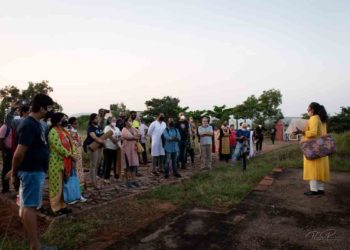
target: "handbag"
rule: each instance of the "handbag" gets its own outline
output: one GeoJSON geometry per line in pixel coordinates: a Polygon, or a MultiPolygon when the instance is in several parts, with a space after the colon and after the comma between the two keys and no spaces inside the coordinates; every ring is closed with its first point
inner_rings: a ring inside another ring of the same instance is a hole
{"type": "Polygon", "coordinates": [[[301,148],[303,152],[303,153],[308,160],[312,160],[328,156],[336,152],[336,147],[334,139],[330,134],[326,135],[307,140],[300,143],[301,148]]]}
{"type": "Polygon", "coordinates": [[[139,153],[145,152],[144,151],[144,149],[142,145],[140,144],[142,143],[137,142],[136,145],[138,154],[139,153]]]}
{"type": "Polygon", "coordinates": [[[71,172],[71,176],[63,181],[63,194],[64,202],[66,203],[70,203],[77,200],[80,200],[81,196],[80,185],[76,172],[75,168],[72,168],[71,172]]]}

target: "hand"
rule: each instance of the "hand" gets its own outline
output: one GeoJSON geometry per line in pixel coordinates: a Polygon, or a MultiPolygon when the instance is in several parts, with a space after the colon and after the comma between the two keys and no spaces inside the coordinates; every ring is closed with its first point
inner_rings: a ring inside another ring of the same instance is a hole
{"type": "Polygon", "coordinates": [[[295,129],[297,130],[292,133],[295,135],[302,134],[303,132],[298,128],[295,129]]]}
{"type": "Polygon", "coordinates": [[[14,175],[12,170],[11,170],[6,174],[5,179],[8,180],[9,180],[11,186],[12,185],[18,186],[19,182],[19,179],[15,173],[14,175]]]}

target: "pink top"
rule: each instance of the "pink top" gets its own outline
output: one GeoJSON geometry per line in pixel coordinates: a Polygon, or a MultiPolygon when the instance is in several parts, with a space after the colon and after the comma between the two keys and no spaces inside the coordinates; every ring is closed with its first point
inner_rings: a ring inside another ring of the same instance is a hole
{"type": "Polygon", "coordinates": [[[136,143],[138,142],[135,140],[128,140],[139,134],[138,130],[134,128],[130,128],[128,129],[124,127],[122,130],[122,137],[123,141],[122,145],[122,149],[128,161],[130,167],[131,166],[139,166],[139,161],[136,143]]]}
{"type": "Polygon", "coordinates": [[[9,149],[13,148],[12,147],[12,131],[11,129],[7,137],[5,138],[6,133],[7,129],[7,128],[6,124],[5,124],[1,126],[0,131],[0,139],[4,139],[5,137],[4,143],[5,147],[9,149]]]}

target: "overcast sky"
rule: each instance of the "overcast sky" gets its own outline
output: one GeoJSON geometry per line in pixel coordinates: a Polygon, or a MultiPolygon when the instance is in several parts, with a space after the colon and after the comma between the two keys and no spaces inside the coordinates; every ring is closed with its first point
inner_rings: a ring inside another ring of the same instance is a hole
{"type": "Polygon", "coordinates": [[[181,105],[196,109],[208,109],[215,105],[236,106],[252,94],[259,96],[263,90],[274,88],[281,90],[283,97],[282,110],[285,116],[296,116],[306,112],[307,105],[313,100],[324,104],[329,113],[339,112],[341,106],[350,106],[350,1],[332,0],[284,0],[226,0],[185,0],[181,1],[151,0],[108,0],[7,1],[1,0],[0,17],[0,87],[11,84],[24,89],[29,81],[49,80],[54,90],[53,97],[63,106],[66,113],[94,112],[101,107],[108,108],[110,103],[123,102],[131,109],[145,110],[144,102],[153,97],[159,98],[168,95],[180,98],[181,105]]]}

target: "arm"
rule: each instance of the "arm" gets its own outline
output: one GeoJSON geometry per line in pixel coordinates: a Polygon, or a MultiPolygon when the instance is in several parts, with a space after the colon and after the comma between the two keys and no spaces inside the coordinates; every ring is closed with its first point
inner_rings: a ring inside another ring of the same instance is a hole
{"type": "Polygon", "coordinates": [[[319,121],[318,117],[316,116],[311,116],[308,122],[308,126],[304,133],[302,134],[304,134],[306,138],[312,138],[317,136],[319,121]]]}
{"type": "Polygon", "coordinates": [[[95,132],[89,132],[90,137],[95,141],[102,144],[104,143],[104,141],[100,139],[100,138],[96,136],[95,132]]]}
{"type": "Polygon", "coordinates": [[[49,134],[49,142],[50,148],[56,151],[62,156],[67,157],[71,157],[72,155],[62,144],[58,134],[56,130],[52,128],[49,134]]]}
{"type": "Polygon", "coordinates": [[[137,140],[134,135],[133,135],[125,128],[123,128],[122,132],[122,136],[123,140],[132,141],[133,141],[137,140]]]}
{"type": "Polygon", "coordinates": [[[152,136],[152,135],[154,131],[154,123],[151,123],[151,124],[147,132],[148,134],[148,135],[152,136]]]}

